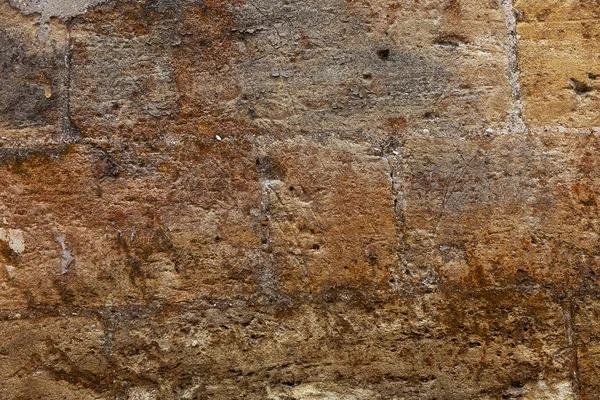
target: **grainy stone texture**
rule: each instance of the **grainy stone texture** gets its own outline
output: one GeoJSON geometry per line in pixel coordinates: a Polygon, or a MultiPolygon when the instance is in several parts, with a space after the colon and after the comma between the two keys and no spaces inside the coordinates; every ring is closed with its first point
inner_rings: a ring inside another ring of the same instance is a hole
{"type": "Polygon", "coordinates": [[[39,141],[52,136],[60,131],[64,108],[65,89],[68,84],[67,70],[64,61],[66,46],[65,40],[66,30],[64,26],[53,21],[51,25],[51,34],[45,37],[43,42],[38,39],[38,30],[33,28],[31,19],[25,17],[9,6],[7,2],[0,3],[0,88],[0,125],[3,137],[13,139],[22,145],[26,141],[39,141]]]}
{"type": "Polygon", "coordinates": [[[599,210],[600,176],[600,52],[597,29],[600,7],[598,1],[476,0],[311,0],[302,2],[265,0],[178,0],[0,1],[0,399],[226,399],[595,400],[600,390],[600,291],[599,210]]]}
{"type": "Polygon", "coordinates": [[[518,47],[524,98],[526,105],[526,120],[532,126],[539,126],[559,124],[570,127],[587,127],[600,125],[600,115],[598,111],[600,80],[600,8],[597,1],[577,1],[551,2],[535,0],[518,0],[515,5],[519,10],[517,31],[520,37],[518,47]]]}

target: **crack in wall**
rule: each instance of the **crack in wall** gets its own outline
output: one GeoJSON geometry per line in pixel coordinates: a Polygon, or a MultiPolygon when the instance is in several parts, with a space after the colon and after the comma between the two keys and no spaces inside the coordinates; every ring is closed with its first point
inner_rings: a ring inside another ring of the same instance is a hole
{"type": "Polygon", "coordinates": [[[402,272],[406,263],[405,250],[406,245],[404,234],[404,219],[405,201],[403,191],[403,143],[393,138],[391,138],[382,143],[378,143],[376,150],[382,152],[379,154],[386,162],[390,178],[390,194],[393,201],[392,208],[393,206],[394,224],[397,238],[396,263],[390,267],[390,278],[389,283],[394,293],[406,295],[413,292],[414,286],[404,280],[402,272]]]}
{"type": "MultiPolygon", "coordinates": [[[[390,272],[391,278],[389,283],[393,291],[397,293],[401,292],[400,283],[400,276],[397,270],[397,266],[401,258],[401,251],[403,238],[403,234],[400,222],[399,212],[400,214],[403,209],[399,198],[401,197],[399,190],[400,183],[396,181],[398,175],[395,170],[394,165],[398,156],[394,156],[392,160],[390,156],[384,156],[383,157],[388,166],[390,174],[390,193],[393,199],[394,221],[398,243],[397,255],[398,259],[394,266],[390,267],[390,272]]],[[[394,154],[398,153],[396,150],[394,154]]]]}
{"type": "Polygon", "coordinates": [[[567,343],[568,347],[571,351],[571,358],[570,373],[573,390],[574,399],[578,400],[582,399],[581,388],[579,380],[579,367],[577,347],[577,333],[573,325],[573,302],[572,295],[569,293],[566,300],[567,302],[565,306],[563,306],[563,314],[564,318],[567,343]]]}
{"type": "Polygon", "coordinates": [[[71,35],[71,23],[70,20],[67,24],[67,32],[65,40],[64,60],[65,66],[65,77],[63,93],[62,120],[62,142],[70,142],[75,141],[80,138],[80,133],[76,126],[73,123],[71,118],[70,101],[70,95],[72,84],[72,63],[73,45],[71,35]]]}
{"type": "Polygon", "coordinates": [[[262,245],[260,251],[261,255],[257,273],[258,287],[255,293],[251,296],[249,300],[263,304],[268,304],[286,302],[285,296],[281,292],[281,288],[272,254],[273,244],[271,234],[272,224],[271,209],[273,189],[269,186],[273,177],[271,169],[272,168],[268,152],[269,141],[256,140],[255,143],[257,149],[256,160],[256,168],[259,175],[259,188],[260,192],[259,199],[260,203],[257,215],[261,237],[261,241],[262,245]]]}
{"type": "Polygon", "coordinates": [[[507,74],[511,89],[512,101],[512,107],[509,113],[509,131],[512,133],[523,133],[528,131],[527,127],[522,117],[524,109],[521,97],[520,74],[518,67],[518,48],[517,46],[518,38],[516,26],[518,10],[513,7],[513,0],[501,0],[501,4],[504,12],[506,24],[507,40],[506,50],[508,59],[507,74]]]}

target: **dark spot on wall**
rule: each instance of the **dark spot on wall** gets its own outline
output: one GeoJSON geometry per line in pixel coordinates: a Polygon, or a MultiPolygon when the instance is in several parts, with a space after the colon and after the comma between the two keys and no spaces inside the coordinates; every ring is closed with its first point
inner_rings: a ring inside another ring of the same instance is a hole
{"type": "Polygon", "coordinates": [[[590,92],[594,90],[594,88],[586,83],[578,80],[574,78],[570,78],[569,81],[569,85],[571,89],[575,91],[576,94],[581,95],[590,92]]]}
{"type": "Polygon", "coordinates": [[[7,242],[0,240],[0,256],[2,259],[3,257],[5,262],[13,262],[13,263],[17,260],[18,256],[18,254],[11,248],[7,242]]]}
{"type": "Polygon", "coordinates": [[[105,154],[94,164],[94,175],[98,178],[96,179],[101,179],[107,177],[113,177],[113,178],[118,176],[120,172],[118,166],[114,160],[111,155],[105,154]]]}
{"type": "Polygon", "coordinates": [[[57,50],[52,51],[34,52],[31,45],[15,34],[0,29],[0,92],[0,125],[5,124],[17,128],[36,126],[51,125],[57,123],[60,117],[60,88],[64,66],[61,62],[61,56],[57,50]]]}
{"type": "Polygon", "coordinates": [[[388,60],[390,56],[390,50],[386,48],[385,49],[381,49],[377,51],[377,53],[378,57],[382,60],[388,60]]]}

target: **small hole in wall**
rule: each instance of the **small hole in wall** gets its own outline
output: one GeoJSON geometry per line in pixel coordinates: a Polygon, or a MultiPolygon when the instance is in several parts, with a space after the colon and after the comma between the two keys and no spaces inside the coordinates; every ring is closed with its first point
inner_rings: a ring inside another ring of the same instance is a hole
{"type": "Polygon", "coordinates": [[[295,187],[293,186],[289,186],[289,191],[294,191],[295,189],[295,187]]]}
{"type": "Polygon", "coordinates": [[[313,250],[318,250],[320,249],[320,245],[318,244],[313,244],[312,247],[313,250]]]}
{"type": "Polygon", "coordinates": [[[214,239],[217,243],[221,241],[221,237],[217,235],[214,239]]]}
{"type": "Polygon", "coordinates": [[[390,55],[390,50],[388,49],[381,49],[377,51],[377,53],[378,57],[383,60],[388,60],[390,55]]]}

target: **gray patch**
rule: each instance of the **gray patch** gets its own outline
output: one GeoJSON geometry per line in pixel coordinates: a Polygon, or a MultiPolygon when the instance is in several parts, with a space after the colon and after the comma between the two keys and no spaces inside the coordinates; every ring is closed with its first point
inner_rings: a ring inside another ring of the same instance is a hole
{"type": "Polygon", "coordinates": [[[108,0],[10,0],[10,4],[14,7],[18,8],[23,13],[27,15],[35,14],[36,13],[41,15],[42,22],[47,22],[50,18],[57,17],[64,20],[85,13],[90,8],[105,2],[108,0]]]}
{"type": "Polygon", "coordinates": [[[61,274],[63,275],[69,272],[69,268],[75,261],[75,257],[72,255],[70,246],[66,241],[66,235],[63,233],[57,233],[54,238],[61,247],[61,274]]]}
{"type": "Polygon", "coordinates": [[[0,88],[0,126],[6,126],[12,128],[21,128],[35,126],[54,125],[60,116],[60,101],[62,94],[64,77],[63,54],[50,45],[37,47],[23,39],[17,34],[0,28],[0,88]]]}

